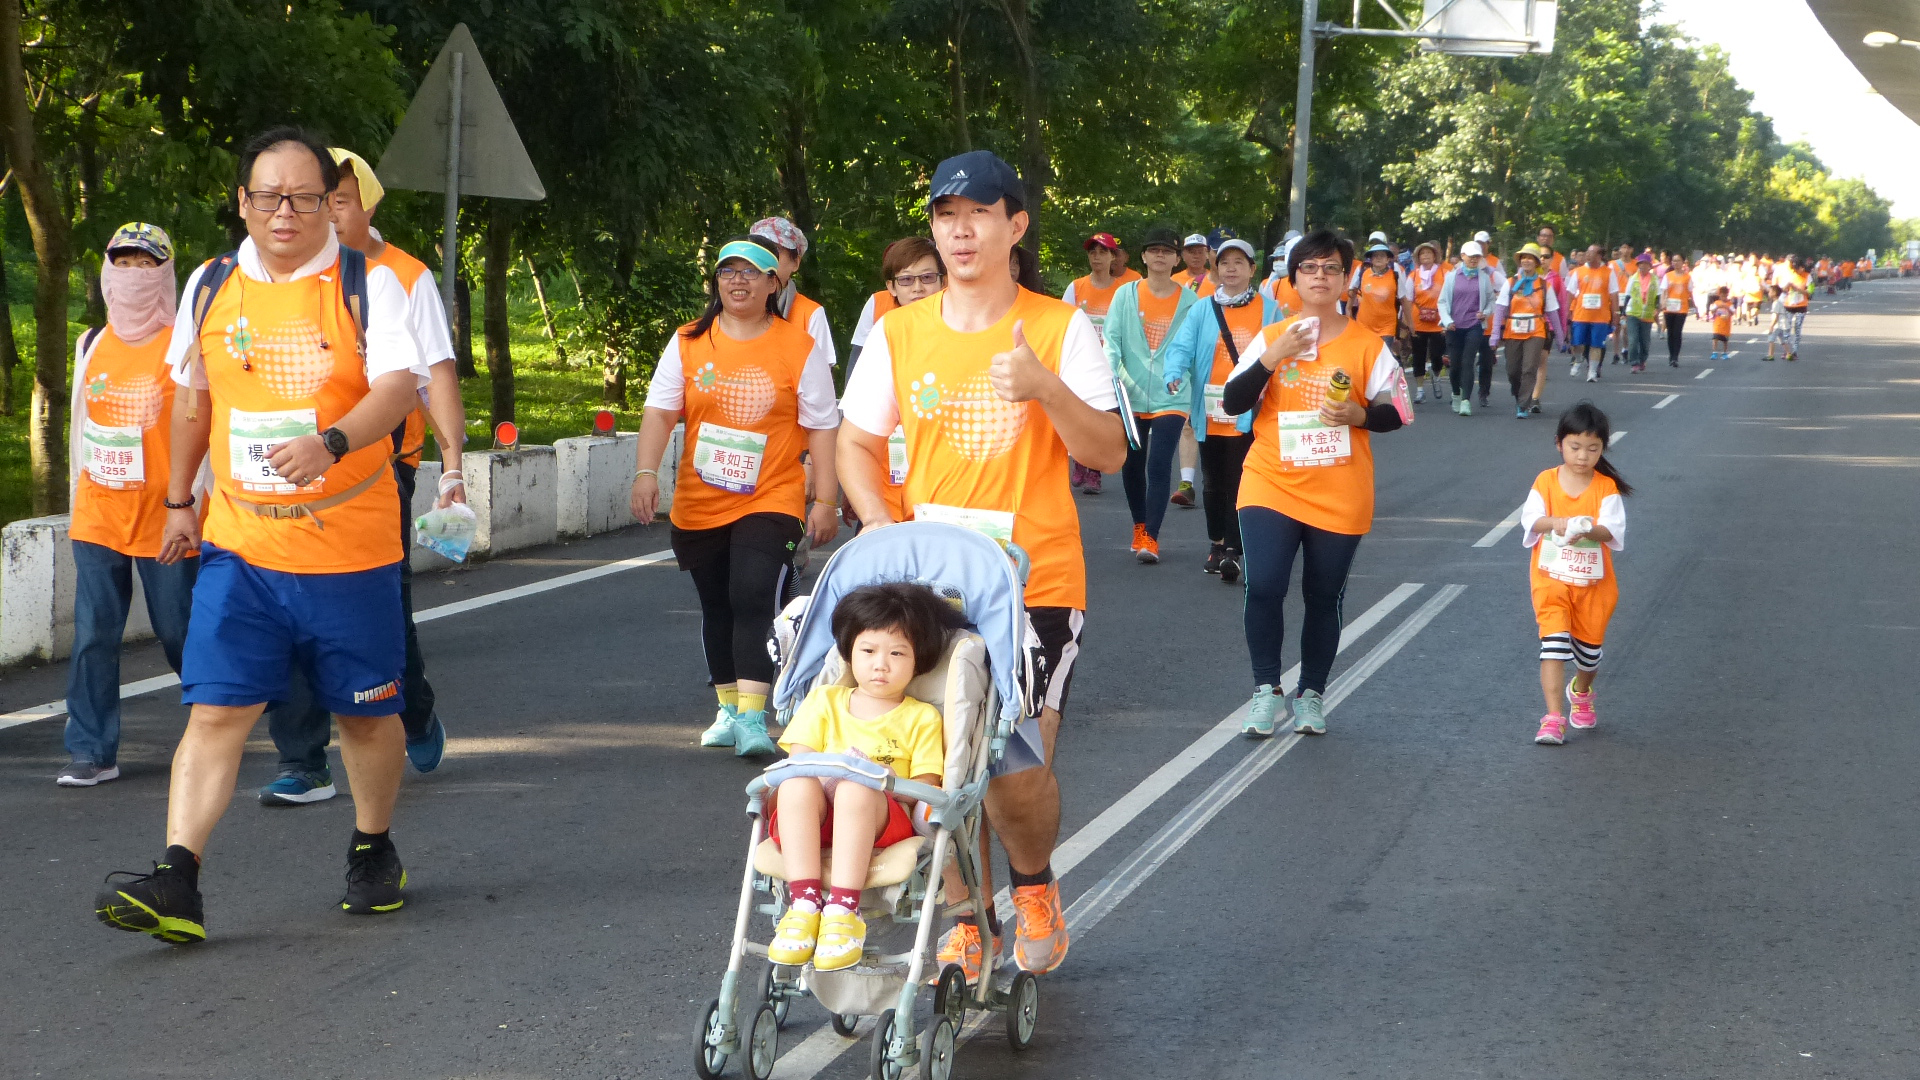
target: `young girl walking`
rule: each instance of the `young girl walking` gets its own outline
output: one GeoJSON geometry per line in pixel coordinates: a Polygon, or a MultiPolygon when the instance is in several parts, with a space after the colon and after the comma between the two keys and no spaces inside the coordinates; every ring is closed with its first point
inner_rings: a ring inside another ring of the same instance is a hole
{"type": "Polygon", "coordinates": [[[1568,727],[1590,729],[1597,725],[1593,684],[1601,662],[1606,628],[1619,596],[1612,555],[1624,548],[1626,522],[1623,499],[1634,491],[1604,456],[1611,434],[1609,418],[1592,403],[1582,402],[1561,415],[1555,437],[1562,464],[1538,474],[1522,509],[1523,544],[1537,553],[1530,559],[1531,592],[1541,643],[1541,685],[1547,708],[1534,740],[1541,745],[1563,745],[1568,727]],[[1577,668],[1572,680],[1562,684],[1568,660],[1577,668]],[[1570,703],[1570,716],[1561,710],[1570,703]]]}

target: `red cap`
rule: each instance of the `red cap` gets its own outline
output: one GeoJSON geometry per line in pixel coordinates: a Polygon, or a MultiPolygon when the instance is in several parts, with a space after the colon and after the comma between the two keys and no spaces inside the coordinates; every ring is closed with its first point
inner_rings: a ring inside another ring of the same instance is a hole
{"type": "Polygon", "coordinates": [[[1083,249],[1090,250],[1096,245],[1110,250],[1116,250],[1121,246],[1118,240],[1111,234],[1102,232],[1093,235],[1083,245],[1083,249]]]}

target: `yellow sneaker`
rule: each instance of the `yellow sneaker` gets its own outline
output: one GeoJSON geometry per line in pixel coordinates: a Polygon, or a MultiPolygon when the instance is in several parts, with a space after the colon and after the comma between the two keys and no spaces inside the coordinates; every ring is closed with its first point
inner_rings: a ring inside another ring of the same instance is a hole
{"type": "Polygon", "coordinates": [[[813,964],[816,971],[835,971],[856,966],[863,959],[866,924],[857,914],[824,914],[819,919],[819,944],[813,952],[813,964]]]}
{"type": "Polygon", "coordinates": [[[1012,902],[1018,913],[1019,919],[1014,950],[1015,963],[1023,970],[1037,974],[1049,973],[1060,965],[1069,950],[1069,936],[1060,901],[1058,882],[1037,886],[1021,886],[1013,889],[1012,902]]]}
{"type": "Polygon", "coordinates": [[[768,949],[769,960],[775,964],[793,966],[803,965],[814,957],[816,950],[816,938],[823,918],[819,913],[790,909],[778,923],[774,938],[768,949]]]}

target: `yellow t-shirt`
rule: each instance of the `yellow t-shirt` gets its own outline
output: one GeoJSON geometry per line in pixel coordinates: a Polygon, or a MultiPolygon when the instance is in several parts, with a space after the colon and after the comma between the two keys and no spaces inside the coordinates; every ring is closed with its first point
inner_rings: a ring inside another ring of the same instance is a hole
{"type": "Polygon", "coordinates": [[[944,729],[941,714],[932,705],[907,697],[887,713],[872,719],[861,719],[850,711],[851,686],[830,686],[813,689],[784,730],[778,745],[789,752],[796,743],[827,753],[845,753],[856,750],[905,779],[927,774],[944,775],[944,729]]]}

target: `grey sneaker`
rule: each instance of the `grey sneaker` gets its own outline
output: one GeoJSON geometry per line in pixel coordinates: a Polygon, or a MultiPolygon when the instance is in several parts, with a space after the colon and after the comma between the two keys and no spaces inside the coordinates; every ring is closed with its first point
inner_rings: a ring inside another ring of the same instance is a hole
{"type": "Polygon", "coordinates": [[[315,773],[293,770],[284,771],[271,783],[259,789],[258,795],[262,805],[271,806],[301,805],[332,799],[337,793],[327,768],[315,773]]]}
{"type": "Polygon", "coordinates": [[[735,718],[733,710],[724,705],[719,707],[712,725],[701,734],[699,744],[703,747],[733,747],[735,740],[733,725],[735,718]]]}
{"type": "Polygon", "coordinates": [[[1241,728],[1241,733],[1256,738],[1269,738],[1275,733],[1278,713],[1284,708],[1285,699],[1276,686],[1261,683],[1249,703],[1249,713],[1241,728]]]}
{"type": "Polygon", "coordinates": [[[1302,690],[1295,697],[1293,702],[1294,732],[1302,734],[1323,735],[1327,732],[1322,712],[1323,706],[1322,696],[1317,692],[1309,690],[1302,690]]]}
{"type": "Polygon", "coordinates": [[[121,772],[116,765],[105,765],[83,760],[73,760],[57,776],[56,781],[59,786],[70,787],[90,787],[119,778],[121,772]]]}

